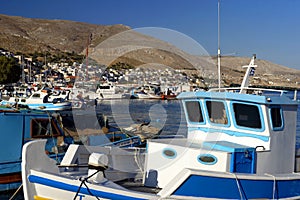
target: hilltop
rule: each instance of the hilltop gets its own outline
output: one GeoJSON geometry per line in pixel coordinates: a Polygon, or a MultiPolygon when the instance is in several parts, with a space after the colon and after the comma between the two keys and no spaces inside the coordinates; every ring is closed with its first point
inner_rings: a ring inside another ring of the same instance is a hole
{"type": "MultiPolygon", "coordinates": [[[[98,25],[72,21],[62,20],[56,20],[36,19],[13,16],[0,15],[0,48],[8,50],[12,52],[28,55],[38,52],[45,52],[53,54],[68,53],[85,55],[89,37],[91,40],[89,47],[89,57],[94,61],[108,66],[119,64],[123,64],[135,67],[146,67],[158,65],[180,70],[199,79],[216,79],[217,75],[217,66],[216,57],[210,57],[190,55],[187,53],[168,43],[136,32],[126,25],[98,25]]],[[[258,59],[256,63],[258,67],[256,71],[255,76],[251,84],[256,85],[278,86],[291,87],[300,87],[296,82],[300,82],[300,71],[295,69],[288,68],[265,60],[258,59]]],[[[230,56],[222,57],[221,64],[222,79],[225,85],[235,84],[239,84],[244,74],[244,70],[241,66],[249,64],[252,55],[248,57],[236,57],[230,56]]]]}
{"type": "Polygon", "coordinates": [[[129,29],[129,26],[119,25],[113,25],[109,26],[89,24],[85,23],[63,20],[54,20],[36,19],[13,16],[0,15],[0,34],[1,48],[3,48],[15,52],[20,52],[24,54],[39,52],[49,52],[53,53],[64,52],[73,52],[79,54],[86,48],[88,38],[92,33],[93,41],[98,43],[115,34],[129,29]]]}

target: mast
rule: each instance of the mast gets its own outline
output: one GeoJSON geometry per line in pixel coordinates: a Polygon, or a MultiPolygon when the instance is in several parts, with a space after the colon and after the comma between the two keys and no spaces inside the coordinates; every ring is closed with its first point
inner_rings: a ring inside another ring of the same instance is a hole
{"type": "Polygon", "coordinates": [[[253,55],[249,64],[250,65],[243,66],[243,68],[247,68],[246,72],[243,79],[241,86],[240,93],[245,93],[245,91],[244,91],[249,85],[249,77],[254,75],[255,69],[258,66],[256,65],[255,64],[256,54],[253,54],[253,55]]]}
{"type": "Polygon", "coordinates": [[[221,66],[221,57],[220,42],[220,0],[218,0],[218,53],[217,51],[218,55],[217,57],[218,67],[218,87],[220,90],[221,86],[221,68],[220,70],[221,66]]]}
{"type": "Polygon", "coordinates": [[[87,81],[88,73],[88,61],[89,47],[92,40],[92,33],[91,33],[88,38],[87,42],[86,53],[86,78],[85,78],[87,81]]]}
{"type": "Polygon", "coordinates": [[[21,58],[21,62],[22,72],[22,84],[26,83],[25,82],[25,78],[24,67],[24,58],[22,54],[21,58]]]}

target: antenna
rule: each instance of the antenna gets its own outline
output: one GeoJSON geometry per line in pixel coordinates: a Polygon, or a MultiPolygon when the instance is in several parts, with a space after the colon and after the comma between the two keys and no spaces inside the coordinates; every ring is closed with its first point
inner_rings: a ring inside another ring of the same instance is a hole
{"type": "Polygon", "coordinates": [[[220,0],[218,0],[218,59],[217,57],[218,61],[217,60],[218,64],[218,87],[220,90],[221,86],[221,68],[220,70],[221,66],[221,57],[220,42],[220,0]]]}

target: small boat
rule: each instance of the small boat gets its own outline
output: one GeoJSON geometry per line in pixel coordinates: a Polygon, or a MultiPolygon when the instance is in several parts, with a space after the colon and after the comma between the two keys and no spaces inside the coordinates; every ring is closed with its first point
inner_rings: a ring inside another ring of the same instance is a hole
{"type": "Polygon", "coordinates": [[[96,97],[94,98],[102,100],[103,99],[118,99],[125,98],[130,95],[128,94],[126,94],[125,89],[119,86],[114,85],[111,83],[103,83],[98,86],[96,90],[96,97]]]}
{"type": "Polygon", "coordinates": [[[144,85],[131,90],[131,98],[136,99],[160,99],[162,98],[161,95],[160,87],[156,85],[144,85]]]}
{"type": "Polygon", "coordinates": [[[25,200],[36,199],[126,199],[249,199],[300,199],[300,173],[295,170],[296,161],[295,154],[297,107],[300,103],[288,97],[284,91],[248,87],[247,83],[254,64],[255,57],[253,57],[246,71],[242,86],[238,88],[218,88],[207,91],[189,92],[183,92],[176,98],[181,99],[186,119],[188,132],[186,138],[171,138],[149,139],[145,148],[125,148],[98,146],[70,145],[63,160],[59,166],[42,152],[46,141],[41,140],[28,143],[23,147],[22,175],[25,200]]]}
{"type": "Polygon", "coordinates": [[[69,143],[73,143],[73,139],[65,135],[59,122],[59,114],[51,114],[41,111],[28,110],[28,109],[17,110],[10,108],[1,107],[0,112],[1,139],[0,142],[1,147],[0,158],[0,191],[12,190],[18,188],[21,183],[21,156],[22,146],[29,141],[39,139],[46,139],[46,145],[42,151],[47,153],[48,156],[56,160],[55,162],[60,162],[69,143]]]}
{"type": "Polygon", "coordinates": [[[175,94],[162,94],[161,97],[163,100],[172,100],[176,99],[177,95],[175,94]]]}
{"type": "Polygon", "coordinates": [[[177,95],[181,92],[176,92],[180,89],[178,89],[179,87],[170,86],[166,86],[164,91],[165,92],[161,94],[161,98],[165,100],[172,100],[176,99],[177,95]]]}
{"type": "Polygon", "coordinates": [[[76,99],[79,94],[83,99],[84,99],[100,101],[103,100],[109,100],[116,99],[129,98],[129,93],[126,92],[126,88],[109,82],[107,83],[102,83],[96,86],[92,85],[76,84],[71,90],[70,99],[76,99]]]}
{"type": "Polygon", "coordinates": [[[35,92],[27,98],[11,97],[10,97],[8,101],[3,100],[2,102],[1,100],[1,105],[5,106],[18,107],[18,106],[27,107],[30,109],[42,110],[49,111],[58,111],[71,109],[72,105],[70,101],[66,101],[69,91],[67,92],[61,92],[59,95],[48,90],[43,89],[35,92]]]}

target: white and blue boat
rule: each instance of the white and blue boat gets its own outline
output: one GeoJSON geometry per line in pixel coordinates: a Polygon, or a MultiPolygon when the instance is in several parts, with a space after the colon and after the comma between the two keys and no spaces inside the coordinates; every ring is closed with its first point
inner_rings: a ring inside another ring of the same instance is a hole
{"type": "Polygon", "coordinates": [[[8,108],[0,108],[0,115],[1,137],[0,144],[1,148],[0,155],[0,191],[12,190],[18,188],[21,183],[21,164],[22,146],[29,141],[39,139],[46,139],[46,145],[42,151],[59,162],[64,154],[68,143],[73,143],[71,138],[65,136],[58,119],[58,115],[51,115],[45,112],[29,110],[16,110],[8,108]]]}
{"type": "Polygon", "coordinates": [[[24,196],[26,200],[37,199],[168,199],[300,199],[300,173],[294,169],[298,169],[295,153],[297,112],[299,102],[288,97],[284,91],[257,89],[247,87],[247,81],[254,65],[254,57],[248,68],[241,88],[229,88],[195,92],[183,92],[176,98],[181,99],[186,118],[188,132],[186,138],[151,139],[147,141],[146,148],[127,148],[123,149],[116,147],[71,145],[59,166],[52,160],[42,153],[46,141],[41,140],[28,143],[23,147],[22,173],[24,196]]]}
{"type": "Polygon", "coordinates": [[[13,107],[17,108],[20,107],[25,107],[31,109],[49,111],[57,111],[70,110],[72,107],[72,103],[67,100],[68,93],[71,91],[64,91],[65,94],[60,96],[53,94],[48,90],[39,90],[30,95],[28,98],[18,97],[10,97],[8,101],[4,100],[0,101],[0,105],[2,106],[13,107]]]}

